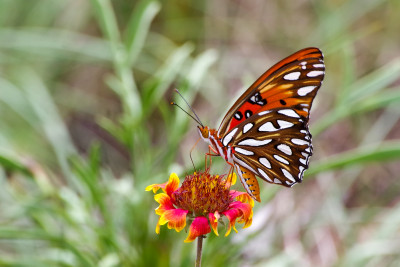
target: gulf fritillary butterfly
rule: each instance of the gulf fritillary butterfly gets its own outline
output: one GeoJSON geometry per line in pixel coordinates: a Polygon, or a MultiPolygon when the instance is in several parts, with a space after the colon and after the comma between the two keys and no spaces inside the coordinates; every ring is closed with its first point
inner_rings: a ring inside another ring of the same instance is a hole
{"type": "Polygon", "coordinates": [[[222,156],[228,164],[235,167],[246,190],[255,200],[260,201],[260,191],[258,182],[255,176],[259,176],[267,182],[290,187],[297,183],[302,181],[304,172],[308,167],[310,157],[312,153],[311,135],[308,128],[309,114],[315,96],[323,81],[325,70],[322,52],[317,48],[305,48],[280,61],[268,70],[251,85],[229,110],[222,121],[218,130],[212,129],[202,125],[198,127],[200,135],[209,145],[216,154],[222,156]]]}

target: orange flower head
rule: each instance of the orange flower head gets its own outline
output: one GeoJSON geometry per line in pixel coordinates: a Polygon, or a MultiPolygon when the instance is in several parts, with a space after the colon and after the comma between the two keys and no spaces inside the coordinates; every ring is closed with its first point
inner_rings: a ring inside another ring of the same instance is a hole
{"type": "Polygon", "coordinates": [[[225,236],[229,235],[233,228],[236,232],[235,223],[244,223],[243,228],[249,227],[252,223],[253,209],[254,203],[252,198],[246,193],[233,190],[230,190],[230,186],[236,182],[236,174],[230,175],[225,179],[224,176],[211,175],[208,170],[204,172],[195,173],[186,177],[180,188],[179,185],[179,177],[174,173],[171,174],[169,181],[163,184],[154,184],[146,187],[146,191],[153,191],[155,194],[159,189],[163,189],[163,193],[156,194],[154,198],[160,205],[155,211],[160,217],[156,229],[156,233],[159,233],[161,225],[167,224],[169,229],[174,229],[178,232],[185,228],[187,221],[190,225],[189,234],[185,242],[190,242],[194,240],[198,237],[210,233],[212,229],[217,236],[218,234],[218,222],[221,222],[223,215],[230,221],[225,236]]]}
{"type": "Polygon", "coordinates": [[[208,172],[200,173],[195,172],[194,174],[187,176],[179,189],[174,192],[172,196],[175,200],[177,207],[190,211],[195,216],[204,216],[216,211],[221,212],[225,211],[229,206],[232,199],[229,188],[229,181],[223,179],[223,176],[211,175],[208,172]]]}

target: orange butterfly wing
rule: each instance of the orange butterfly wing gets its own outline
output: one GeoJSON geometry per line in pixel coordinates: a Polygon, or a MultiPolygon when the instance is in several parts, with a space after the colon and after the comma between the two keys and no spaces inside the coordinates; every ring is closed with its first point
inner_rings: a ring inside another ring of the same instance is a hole
{"type": "Polygon", "coordinates": [[[322,52],[316,48],[307,48],[297,52],[281,61],[268,70],[247,89],[245,93],[238,99],[225,116],[218,131],[218,135],[224,145],[232,147],[233,151],[233,160],[245,189],[255,200],[260,201],[259,188],[255,175],[270,183],[278,184],[289,187],[302,180],[304,172],[308,167],[309,160],[312,153],[311,135],[308,129],[309,114],[313,100],[322,83],[325,72],[322,52]]]}
{"type": "Polygon", "coordinates": [[[305,48],[293,54],[282,60],[269,69],[255,81],[235,103],[227,113],[222,121],[218,131],[218,136],[223,136],[234,127],[258,112],[275,108],[284,108],[296,106],[302,104],[309,109],[300,112],[304,117],[308,118],[312,102],[320,86],[324,76],[323,53],[317,48],[305,48]],[[301,94],[311,88],[307,86],[315,86],[312,91],[304,95],[301,94]],[[307,87],[300,91],[299,89],[307,87]],[[315,75],[312,77],[307,75],[315,75]]]}

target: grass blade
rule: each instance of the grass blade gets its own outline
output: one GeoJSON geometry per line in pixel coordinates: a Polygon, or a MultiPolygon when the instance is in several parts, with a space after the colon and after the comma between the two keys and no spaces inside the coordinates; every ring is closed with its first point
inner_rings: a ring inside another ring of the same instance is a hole
{"type": "Polygon", "coordinates": [[[313,165],[306,173],[307,176],[314,175],[321,172],[347,167],[359,164],[364,164],[372,162],[382,162],[396,159],[400,159],[400,141],[389,141],[383,143],[378,148],[374,147],[363,147],[335,155],[324,160],[320,162],[315,162],[313,165]]]}
{"type": "Polygon", "coordinates": [[[129,60],[130,64],[133,65],[143,46],[147,35],[149,33],[150,25],[154,18],[160,10],[161,6],[158,2],[152,1],[141,1],[136,8],[134,12],[131,17],[130,21],[124,34],[124,37],[127,49],[127,53],[129,60]]]}

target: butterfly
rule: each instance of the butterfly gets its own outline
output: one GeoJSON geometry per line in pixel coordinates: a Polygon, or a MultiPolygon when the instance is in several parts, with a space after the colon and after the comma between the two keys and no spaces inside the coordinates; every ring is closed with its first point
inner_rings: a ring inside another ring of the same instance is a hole
{"type": "Polygon", "coordinates": [[[310,47],[299,51],[282,60],[269,69],[262,75],[243,93],[226,114],[217,130],[201,125],[197,127],[202,139],[208,143],[211,150],[218,155],[222,156],[227,163],[236,168],[243,186],[251,197],[260,202],[260,191],[257,176],[270,183],[290,187],[297,183],[302,181],[304,172],[308,167],[313,150],[311,142],[312,137],[308,127],[309,116],[312,103],[322,83],[325,73],[325,68],[322,52],[317,48],[310,47]]]}

